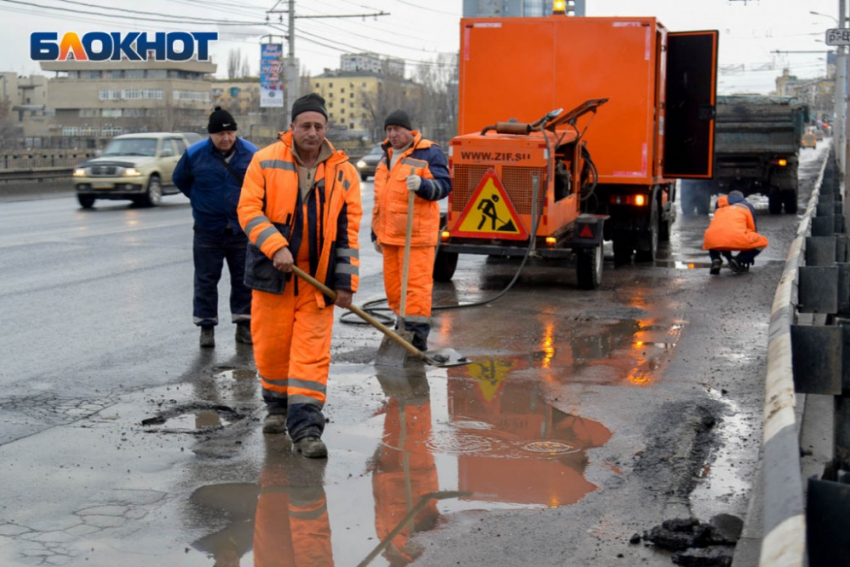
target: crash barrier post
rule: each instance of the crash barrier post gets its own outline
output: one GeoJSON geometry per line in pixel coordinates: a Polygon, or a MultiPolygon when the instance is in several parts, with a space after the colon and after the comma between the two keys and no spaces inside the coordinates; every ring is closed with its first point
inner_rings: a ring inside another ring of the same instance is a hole
{"type": "Polygon", "coordinates": [[[841,565],[850,555],[850,486],[847,482],[850,473],[837,472],[850,470],[850,397],[840,395],[850,392],[847,376],[850,372],[850,325],[843,325],[842,315],[850,317],[850,244],[846,235],[842,201],[834,155],[824,163],[788,254],[782,276],[774,298],[770,322],[764,416],[763,460],[764,488],[764,527],[759,566],[809,566],[841,565]],[[822,478],[810,478],[804,491],[800,462],[799,429],[794,411],[797,393],[836,395],[834,441],[836,461],[824,471],[822,478]]]}

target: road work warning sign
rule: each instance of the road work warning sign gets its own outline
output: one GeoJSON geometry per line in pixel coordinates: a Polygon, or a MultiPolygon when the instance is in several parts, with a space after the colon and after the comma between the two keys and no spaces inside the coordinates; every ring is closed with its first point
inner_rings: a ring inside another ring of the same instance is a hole
{"type": "Polygon", "coordinates": [[[502,183],[492,167],[486,172],[460,216],[459,220],[452,231],[452,236],[463,237],[508,239],[513,240],[524,240],[528,238],[528,233],[512,204],[502,183]]]}

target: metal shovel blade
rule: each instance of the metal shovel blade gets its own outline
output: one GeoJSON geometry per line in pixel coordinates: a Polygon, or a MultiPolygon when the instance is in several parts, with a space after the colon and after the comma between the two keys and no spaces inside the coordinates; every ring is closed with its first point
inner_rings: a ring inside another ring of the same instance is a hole
{"type": "Polygon", "coordinates": [[[454,367],[472,364],[471,360],[462,355],[452,348],[445,347],[423,353],[425,362],[431,365],[441,367],[454,367]]]}
{"type": "MultiPolygon", "coordinates": [[[[384,336],[376,356],[375,364],[381,366],[404,367],[408,356],[411,356],[406,349],[395,341],[386,336],[384,336]]],[[[414,333],[411,331],[396,330],[396,334],[409,343],[412,343],[414,333]]]]}

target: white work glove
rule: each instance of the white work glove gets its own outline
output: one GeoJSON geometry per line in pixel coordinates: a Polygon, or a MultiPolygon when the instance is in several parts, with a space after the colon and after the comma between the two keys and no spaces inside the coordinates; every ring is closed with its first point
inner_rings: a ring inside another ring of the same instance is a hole
{"type": "Polygon", "coordinates": [[[421,177],[417,175],[411,175],[406,178],[407,187],[409,191],[414,191],[414,192],[418,190],[421,184],[421,177]]]}
{"type": "Polygon", "coordinates": [[[374,248],[377,253],[382,254],[382,248],[379,242],[377,240],[373,242],[373,244],[374,248]]]}

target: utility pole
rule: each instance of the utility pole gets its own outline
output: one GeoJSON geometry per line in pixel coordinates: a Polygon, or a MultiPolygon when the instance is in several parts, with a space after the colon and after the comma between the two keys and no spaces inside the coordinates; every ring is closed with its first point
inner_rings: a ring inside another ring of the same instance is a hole
{"type": "MultiPolygon", "coordinates": [[[[846,104],[847,92],[846,88],[847,74],[847,52],[845,46],[837,46],[836,65],[835,108],[835,122],[834,141],[838,144],[835,150],[841,172],[846,174],[846,147],[847,143],[846,139],[847,127],[846,104]]],[[[846,0],[839,0],[838,29],[844,28],[846,23],[846,0]]]]}
{"type": "Polygon", "coordinates": [[[286,117],[291,116],[292,103],[300,97],[300,73],[298,60],[295,56],[295,19],[300,18],[312,19],[335,18],[356,18],[375,17],[389,15],[389,13],[382,11],[377,13],[361,14],[297,16],[295,10],[295,0],[287,0],[289,9],[283,10],[276,9],[284,0],[278,0],[271,10],[267,11],[267,22],[268,14],[283,13],[288,13],[288,27],[287,31],[288,45],[288,54],[284,64],[284,82],[286,86],[286,101],[285,105],[286,117]]]}

